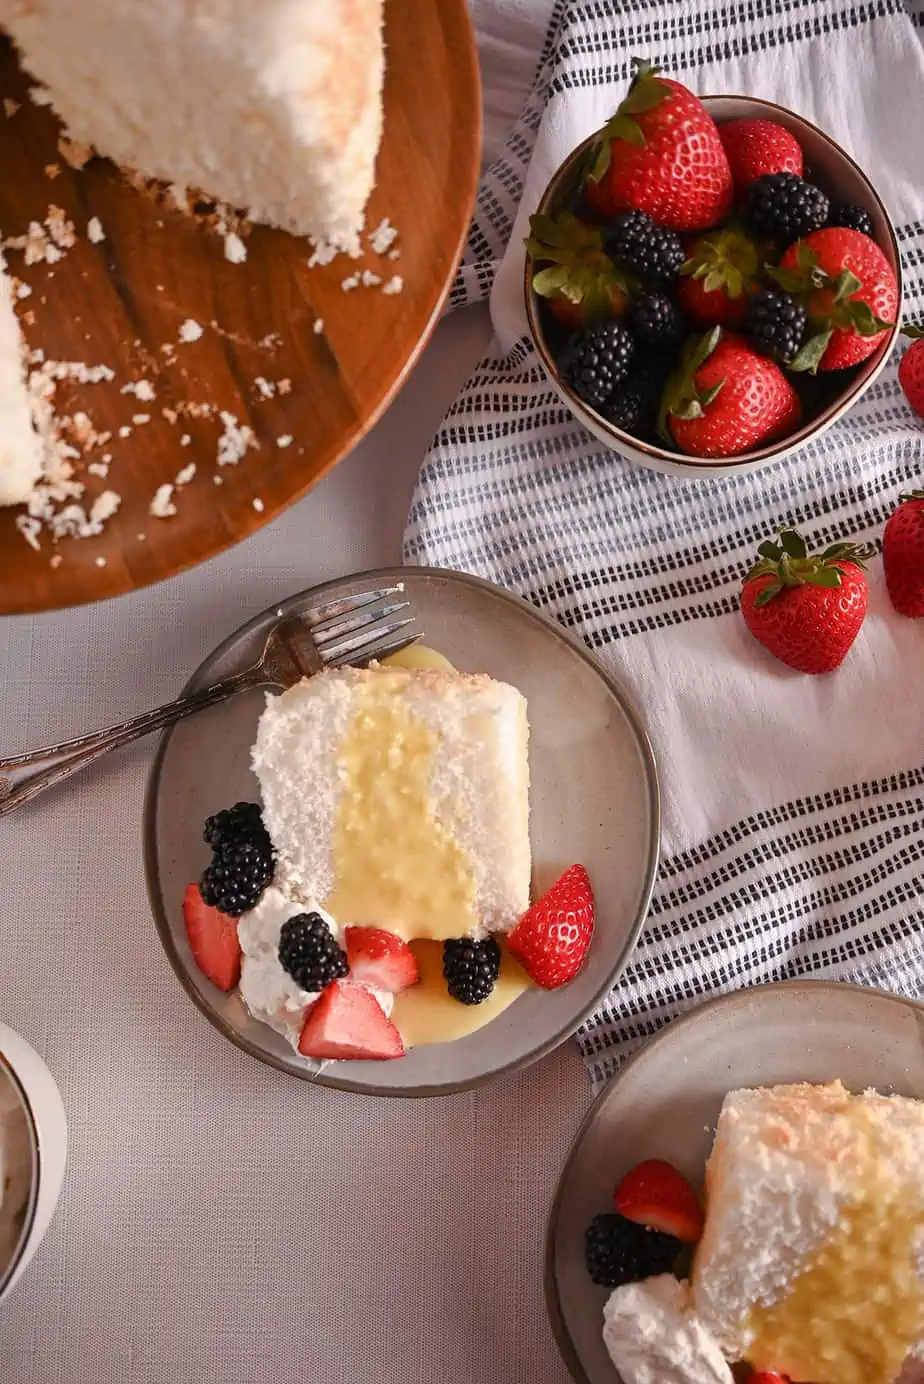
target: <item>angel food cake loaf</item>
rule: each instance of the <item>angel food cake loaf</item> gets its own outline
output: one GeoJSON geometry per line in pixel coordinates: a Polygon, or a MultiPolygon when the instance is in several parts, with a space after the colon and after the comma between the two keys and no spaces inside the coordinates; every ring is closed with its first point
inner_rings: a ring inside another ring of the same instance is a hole
{"type": "Polygon", "coordinates": [[[838,1082],[823,1086],[797,1085],[731,1092],[724,1102],[707,1171],[705,1228],[695,1256],[692,1299],[699,1319],[719,1343],[726,1358],[813,1384],[887,1384],[924,1375],[924,1103],[898,1096],[852,1095],[838,1082]]]}
{"type": "Polygon", "coordinates": [[[386,666],[326,671],[266,700],[251,753],[263,804],[240,803],[207,819],[204,835],[214,854],[197,885],[188,886],[184,912],[191,949],[201,971],[224,990],[238,988],[250,1015],[280,1032],[306,1059],[400,1057],[410,1046],[461,1039],[502,1013],[530,984],[549,989],[569,982],[580,970],[593,933],[594,899],[584,866],[573,866],[537,902],[530,904],[529,775],[527,701],[516,688],[485,675],[458,673],[441,655],[418,646],[393,656],[386,666]]]}
{"type": "Polygon", "coordinates": [[[45,86],[70,136],[142,175],[196,190],[241,210],[252,218],[345,249],[355,249],[372,186],[382,127],[382,91],[384,71],[383,0],[160,0],[78,0],[0,0],[0,24],[11,32],[27,69],[45,86]]]}

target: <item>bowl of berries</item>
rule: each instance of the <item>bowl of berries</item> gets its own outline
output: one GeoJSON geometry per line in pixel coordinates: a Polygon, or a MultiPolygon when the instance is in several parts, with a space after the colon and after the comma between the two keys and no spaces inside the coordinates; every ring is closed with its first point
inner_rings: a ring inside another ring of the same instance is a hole
{"type": "Polygon", "coordinates": [[[684,477],[755,470],[774,463],[824,432],[859,399],[883,368],[898,335],[902,292],[898,246],[887,210],[865,173],[831,137],[799,115],[765,100],[737,96],[699,97],[646,63],[639,63],[628,94],[610,121],[574,150],[554,174],[530,222],[525,279],[527,319],[543,368],[563,401],[598,439],[636,464],[684,477]]]}

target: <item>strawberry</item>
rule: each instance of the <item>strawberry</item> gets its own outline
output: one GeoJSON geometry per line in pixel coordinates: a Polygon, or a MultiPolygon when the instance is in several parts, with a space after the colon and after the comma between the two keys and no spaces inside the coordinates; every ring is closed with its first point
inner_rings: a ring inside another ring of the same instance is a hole
{"type": "Polygon", "coordinates": [[[242,953],[238,937],[237,920],[204,903],[197,883],[186,886],[183,903],[183,915],[192,954],[201,972],[223,991],[232,991],[240,979],[242,953]]]}
{"type": "Polygon", "coordinates": [[[546,989],[556,988],[571,981],[580,971],[592,938],[594,926],[594,898],[589,878],[584,866],[577,864],[570,867],[546,893],[523,916],[508,936],[508,949],[521,963],[535,984],[546,989]]]}
{"type": "Polygon", "coordinates": [[[898,373],[899,381],[911,407],[915,412],[924,418],[924,327],[906,325],[902,330],[902,334],[912,338],[913,343],[902,356],[898,373]]]}
{"type": "Polygon", "coordinates": [[[638,1164],[621,1179],[614,1192],[614,1209],[624,1217],[651,1230],[659,1231],[687,1243],[696,1243],[703,1231],[704,1217],[698,1198],[688,1181],[667,1161],[652,1159],[638,1164]]]}
{"type": "Polygon", "coordinates": [[[701,230],[718,224],[727,216],[732,200],[732,177],[716,125],[700,99],[679,82],[658,76],[658,69],[643,61],[638,66],[628,95],[599,135],[583,190],[587,201],[598,214],[610,219],[627,210],[639,210],[651,216],[659,225],[679,231],[701,230]]]}
{"type": "Polygon", "coordinates": [[[883,562],[888,592],[894,608],[898,613],[913,618],[924,618],[924,491],[916,490],[901,495],[899,504],[887,521],[883,538],[883,562]]]}
{"type": "Polygon", "coordinates": [[[545,299],[550,312],[569,330],[576,330],[598,318],[623,316],[628,309],[630,280],[605,252],[603,233],[600,229],[583,222],[567,210],[552,216],[535,214],[530,217],[531,234],[525,242],[528,253],[536,263],[546,262],[549,267],[536,270],[532,278],[532,287],[537,294],[545,299]]]}
{"type": "Polygon", "coordinates": [[[789,1384],[789,1377],[778,1373],[774,1371],[758,1371],[748,1376],[748,1384],[789,1384]]]}
{"type": "Polygon", "coordinates": [[[894,272],[880,247],[865,233],[844,227],[828,227],[812,232],[788,248],[778,267],[767,271],[786,291],[803,297],[809,313],[809,337],[789,366],[793,371],[828,371],[856,365],[871,355],[884,340],[886,332],[893,325],[898,308],[898,288],[894,272]]]}
{"type": "Polygon", "coordinates": [[[758,547],[759,559],[744,578],[740,604],[746,625],[754,637],[778,659],[799,671],[820,675],[839,667],[856,638],[865,617],[868,601],[868,590],[863,567],[874,551],[871,546],[842,541],[829,546],[819,555],[809,555],[804,538],[793,529],[782,529],[778,544],[767,540],[758,547]]]}
{"type": "Polygon", "coordinates": [[[707,328],[718,324],[732,327],[742,322],[747,308],[747,293],[755,289],[759,267],[758,248],[746,234],[734,228],[727,228],[696,238],[680,271],[678,298],[686,316],[696,327],[707,328]]]}
{"type": "Polygon", "coordinates": [[[298,1050],[304,1056],[320,1059],[356,1059],[379,1060],[404,1056],[405,1049],[400,1033],[385,1014],[378,1002],[368,989],[345,980],[337,980],[328,985],[308,1012],[299,1041],[298,1050]]]}
{"type": "Polygon", "coordinates": [[[776,122],[764,119],[737,119],[722,123],[719,127],[719,135],[729,161],[736,198],[740,200],[750,184],[763,175],[787,171],[801,177],[803,173],[803,154],[798,141],[786,128],[776,122]]]}
{"type": "Polygon", "coordinates": [[[707,458],[737,456],[796,430],[801,419],[801,405],[797,394],[779,366],[754,352],[742,338],[715,326],[709,334],[686,343],[678,369],[668,380],[661,403],[658,432],[687,454],[707,458]]]}
{"type": "Polygon", "coordinates": [[[352,980],[357,983],[383,990],[395,994],[417,983],[419,979],[419,972],[414,955],[407,943],[388,931],[372,927],[348,926],[345,930],[346,951],[352,980]]]}

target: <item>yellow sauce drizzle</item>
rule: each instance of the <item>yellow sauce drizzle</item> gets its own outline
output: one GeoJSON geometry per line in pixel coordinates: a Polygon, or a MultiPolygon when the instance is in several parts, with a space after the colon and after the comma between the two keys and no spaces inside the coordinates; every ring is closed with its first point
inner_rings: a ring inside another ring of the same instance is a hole
{"type": "Polygon", "coordinates": [[[480,1005],[467,1006],[449,996],[442,972],[442,946],[432,941],[411,942],[411,948],[417,960],[421,978],[419,984],[397,995],[391,1017],[407,1047],[454,1040],[476,1031],[503,1012],[521,994],[532,985],[528,977],[501,942],[501,968],[498,980],[490,996],[480,1005]]]}
{"type": "Polygon", "coordinates": [[[888,1134],[874,1129],[864,1109],[855,1106],[851,1116],[861,1128],[857,1195],[843,1210],[836,1234],[818,1250],[783,1299],[770,1306],[756,1306],[749,1320],[755,1334],[748,1361],[757,1369],[775,1370],[814,1384],[889,1384],[897,1378],[911,1348],[924,1334],[924,1286],[918,1273],[918,1256],[924,1243],[924,1197],[909,1201],[909,1187],[890,1174],[884,1155],[888,1134]]]}

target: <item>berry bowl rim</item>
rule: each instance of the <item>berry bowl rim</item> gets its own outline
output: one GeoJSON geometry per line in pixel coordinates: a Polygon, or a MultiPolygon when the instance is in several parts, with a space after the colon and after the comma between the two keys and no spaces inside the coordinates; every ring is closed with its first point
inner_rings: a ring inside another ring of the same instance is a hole
{"type": "MultiPolygon", "coordinates": [[[[792,109],[762,98],[725,93],[702,96],[702,101],[718,125],[728,120],[764,117],[782,124],[798,137],[800,130],[822,142],[850,175],[861,184],[867,209],[873,209],[885,230],[887,244],[875,238],[895,273],[898,295],[895,321],[881,345],[868,357],[847,388],[821,412],[795,432],[768,445],[730,458],[699,458],[644,441],[616,427],[583,402],[561,376],[544,335],[539,312],[539,297],[532,288],[533,261],[527,253],[524,257],[524,297],[529,333],[544,373],[563,402],[599,441],[631,462],[659,472],[692,480],[755,471],[780,461],[822,435],[858,401],[885,367],[900,333],[904,292],[900,251],[892,219],[882,199],[866,172],[826,131],[792,109]]],[[[553,212],[581,160],[600,132],[598,128],[577,145],[553,173],[535,208],[537,215],[553,212]]]]}

